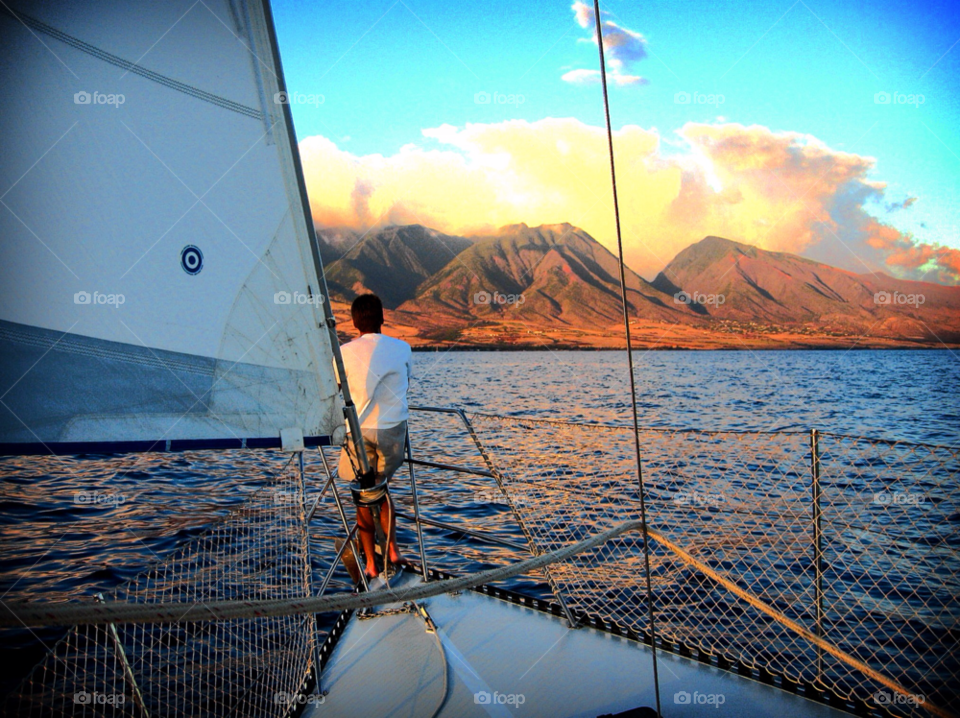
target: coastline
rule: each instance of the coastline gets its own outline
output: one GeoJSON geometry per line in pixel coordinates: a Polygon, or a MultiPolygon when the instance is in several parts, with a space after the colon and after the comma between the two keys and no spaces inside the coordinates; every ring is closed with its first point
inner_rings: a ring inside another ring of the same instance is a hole
{"type": "MultiPolygon", "coordinates": [[[[960,345],[956,344],[937,346],[929,343],[918,345],[874,346],[867,345],[847,346],[833,345],[792,347],[776,346],[752,347],[735,346],[702,348],[675,346],[653,346],[634,344],[632,349],[637,350],[661,352],[713,352],[734,351],[738,352],[757,351],[794,351],[798,352],[817,351],[834,351],[839,352],[864,351],[949,351],[960,350],[960,345]]],[[[411,346],[412,352],[435,353],[443,351],[486,352],[532,352],[555,351],[609,352],[625,351],[625,346],[595,347],[576,345],[540,345],[503,345],[424,344],[411,346]]]]}
{"type": "MultiPolygon", "coordinates": [[[[840,351],[893,349],[960,350],[960,333],[946,329],[940,337],[928,326],[923,335],[860,334],[853,327],[835,326],[819,326],[813,323],[781,326],[756,322],[726,322],[719,325],[669,323],[635,319],[630,322],[633,349],[641,351],[704,351],[833,350],[840,351]]],[[[625,349],[623,324],[598,325],[589,327],[539,324],[532,324],[512,319],[465,324],[437,318],[422,325],[414,325],[410,314],[387,309],[385,313],[385,333],[409,343],[415,351],[440,351],[454,349],[466,351],[620,351],[625,349]]],[[[354,338],[348,304],[335,300],[331,302],[337,322],[341,343],[354,338]]]]}

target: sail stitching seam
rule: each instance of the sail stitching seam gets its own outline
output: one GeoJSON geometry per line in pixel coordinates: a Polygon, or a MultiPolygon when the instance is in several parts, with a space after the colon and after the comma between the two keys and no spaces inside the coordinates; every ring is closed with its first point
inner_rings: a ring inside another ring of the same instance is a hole
{"type": "Polygon", "coordinates": [[[18,20],[29,27],[45,34],[90,55],[147,79],[198,99],[258,120],[263,120],[263,113],[255,109],[154,72],[122,58],[107,52],[20,12],[16,12],[4,6],[0,11],[18,20]]]}

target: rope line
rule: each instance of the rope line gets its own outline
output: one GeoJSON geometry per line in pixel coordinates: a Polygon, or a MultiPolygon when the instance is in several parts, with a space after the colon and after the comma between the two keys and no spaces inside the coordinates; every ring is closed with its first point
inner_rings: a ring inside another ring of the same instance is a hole
{"type": "Polygon", "coordinates": [[[32,17],[3,5],[0,11],[30,28],[54,38],[80,51],[132,73],[172,89],[217,106],[258,120],[263,120],[263,113],[255,109],[154,72],[65,33],[32,17]]]}
{"type": "MultiPolygon", "coordinates": [[[[913,693],[860,660],[816,635],[782,613],[740,587],[704,563],[696,559],[657,531],[648,528],[647,533],[656,541],[675,553],[681,560],[695,567],[705,575],[712,579],[734,594],[813,644],[821,648],[840,660],[901,695],[913,697],[913,693]]],[[[936,715],[950,718],[953,714],[925,701],[922,706],[936,715]]]]}
{"type": "Polygon", "coordinates": [[[68,604],[39,605],[35,603],[3,602],[4,613],[0,613],[0,627],[40,627],[75,625],[102,625],[112,623],[180,623],[272,617],[366,608],[384,604],[418,600],[509,578],[564,560],[595,547],[622,534],[642,528],[642,521],[633,519],[579,542],[533,558],[459,578],[440,581],[434,581],[403,589],[384,589],[358,594],[337,594],[301,599],[271,599],[248,601],[167,602],[151,604],[116,602],[84,605],[68,604]]]}

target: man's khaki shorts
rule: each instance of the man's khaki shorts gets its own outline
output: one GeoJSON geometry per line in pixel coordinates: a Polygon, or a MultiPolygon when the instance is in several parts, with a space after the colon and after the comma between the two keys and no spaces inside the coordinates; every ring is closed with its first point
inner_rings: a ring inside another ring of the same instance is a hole
{"type": "MultiPolygon", "coordinates": [[[[376,472],[379,478],[385,478],[389,480],[403,462],[404,456],[407,425],[405,421],[397,425],[386,429],[362,429],[369,463],[376,472]]],[[[338,466],[339,476],[348,481],[356,479],[354,466],[358,462],[350,460],[355,458],[352,439],[348,433],[347,441],[342,449],[338,466]]]]}

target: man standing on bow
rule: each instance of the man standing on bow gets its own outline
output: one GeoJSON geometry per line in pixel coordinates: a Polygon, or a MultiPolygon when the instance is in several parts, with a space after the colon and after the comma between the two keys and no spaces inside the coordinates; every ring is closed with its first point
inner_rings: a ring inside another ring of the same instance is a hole
{"type": "MultiPolygon", "coordinates": [[[[384,320],[381,300],[375,294],[362,294],[354,300],[351,307],[352,322],[361,336],[341,346],[346,377],[357,412],[370,466],[376,473],[376,484],[387,482],[403,462],[406,438],[408,413],[407,393],[411,376],[412,354],[410,344],[381,333],[384,320]]],[[[357,504],[358,529],[366,558],[365,574],[371,579],[378,575],[375,559],[375,532],[374,513],[371,508],[357,504]]],[[[396,523],[392,500],[387,492],[385,500],[386,510],[379,511],[382,528],[388,539],[390,562],[405,565],[406,561],[398,552],[395,539],[396,523]]],[[[357,463],[352,441],[348,440],[343,447],[339,463],[339,476],[354,477],[357,463]]]]}

